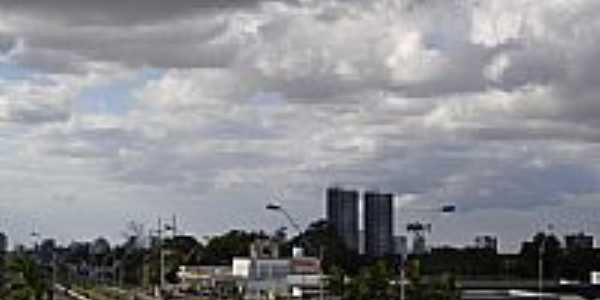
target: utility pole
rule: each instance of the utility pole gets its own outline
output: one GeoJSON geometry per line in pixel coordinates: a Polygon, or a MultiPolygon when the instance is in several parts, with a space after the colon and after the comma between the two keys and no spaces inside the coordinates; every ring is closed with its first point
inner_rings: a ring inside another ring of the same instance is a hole
{"type": "Polygon", "coordinates": [[[538,250],[538,300],[542,300],[543,286],[543,270],[544,272],[543,263],[543,257],[545,250],[545,242],[546,238],[544,234],[540,243],[538,250]]]}
{"type": "Polygon", "coordinates": [[[163,230],[162,226],[162,220],[159,216],[158,221],[158,242],[160,261],[159,271],[160,281],[160,289],[161,293],[164,286],[164,267],[165,263],[164,258],[163,244],[162,235],[163,230]]]}
{"type": "Polygon", "coordinates": [[[543,231],[542,234],[542,239],[539,246],[538,251],[538,299],[541,300],[543,299],[543,292],[544,266],[543,257],[545,254],[546,247],[547,241],[548,236],[547,235],[553,231],[554,225],[552,224],[548,224],[548,231],[543,231]]]}
{"type": "Polygon", "coordinates": [[[406,274],[405,276],[406,262],[406,254],[401,254],[400,261],[400,300],[404,300],[406,299],[405,294],[405,280],[406,274]]]}
{"type": "Polygon", "coordinates": [[[322,264],[324,255],[323,254],[323,249],[320,245],[319,247],[319,292],[319,300],[324,300],[324,296],[323,277],[324,277],[322,264]]]}
{"type": "Polygon", "coordinates": [[[172,235],[174,239],[177,235],[177,218],[176,214],[173,214],[172,217],[172,225],[171,223],[172,235]]]}

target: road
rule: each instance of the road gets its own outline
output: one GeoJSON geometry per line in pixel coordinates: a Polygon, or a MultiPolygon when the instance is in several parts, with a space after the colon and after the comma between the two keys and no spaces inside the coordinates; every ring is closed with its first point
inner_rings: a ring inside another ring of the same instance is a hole
{"type": "Polygon", "coordinates": [[[58,292],[57,291],[54,295],[54,300],[74,300],[74,298],[66,296],[65,294],[58,292]]]}

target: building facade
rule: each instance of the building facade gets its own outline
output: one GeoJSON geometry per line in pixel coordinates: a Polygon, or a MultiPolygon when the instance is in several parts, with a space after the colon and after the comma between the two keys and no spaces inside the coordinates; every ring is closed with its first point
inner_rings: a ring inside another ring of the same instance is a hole
{"type": "Polygon", "coordinates": [[[7,260],[8,244],[8,238],[6,234],[2,232],[0,232],[0,288],[6,281],[6,275],[7,263],[6,258],[7,260]]]}
{"type": "Polygon", "coordinates": [[[346,247],[350,250],[358,253],[359,249],[359,218],[358,213],[359,193],[355,190],[346,190],[339,188],[327,188],[326,202],[327,222],[333,227],[337,234],[343,241],[346,247]]]}
{"type": "Polygon", "coordinates": [[[408,255],[408,241],[407,236],[401,235],[394,236],[393,254],[396,255],[400,256],[405,257],[408,255]]]}
{"type": "MultiPolygon", "coordinates": [[[[319,259],[315,257],[306,257],[302,249],[297,248],[293,249],[291,258],[283,258],[273,255],[260,255],[260,252],[251,251],[251,257],[233,257],[232,274],[237,279],[244,299],[250,300],[273,299],[278,298],[313,299],[318,295],[324,293],[324,288],[325,276],[322,274],[321,263],[319,259]]],[[[252,248],[259,248],[268,247],[268,243],[264,241],[255,241],[252,248]]]]}
{"type": "Polygon", "coordinates": [[[566,249],[571,251],[574,250],[593,249],[594,245],[594,237],[591,235],[586,235],[585,233],[581,232],[579,233],[565,236],[565,243],[566,249]]]}
{"type": "Polygon", "coordinates": [[[364,195],[365,238],[366,255],[373,258],[381,257],[392,254],[393,250],[393,195],[389,193],[382,193],[371,191],[367,191],[364,195]]]}
{"type": "Polygon", "coordinates": [[[474,240],[474,248],[479,249],[491,250],[492,251],[496,253],[497,253],[498,249],[498,242],[497,237],[489,235],[479,235],[481,236],[476,236],[474,240]]]}

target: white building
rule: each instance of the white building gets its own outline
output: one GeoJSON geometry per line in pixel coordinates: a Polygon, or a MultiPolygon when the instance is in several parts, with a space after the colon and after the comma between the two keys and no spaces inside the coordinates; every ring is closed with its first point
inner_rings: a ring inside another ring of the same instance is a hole
{"type": "MultiPolygon", "coordinates": [[[[244,299],[273,299],[277,297],[288,297],[303,298],[317,295],[322,289],[324,285],[324,277],[321,272],[320,259],[313,257],[306,257],[301,249],[295,247],[292,258],[282,258],[276,257],[276,251],[269,252],[275,255],[256,255],[259,253],[265,254],[260,251],[251,251],[253,256],[249,257],[237,257],[233,259],[233,275],[243,280],[244,299]]],[[[259,245],[264,246],[268,245],[263,242],[259,245]]],[[[258,243],[252,246],[256,247],[258,243]]]]}
{"type": "Polygon", "coordinates": [[[325,285],[325,277],[322,273],[319,258],[305,256],[303,250],[299,248],[294,248],[292,258],[279,258],[279,246],[276,242],[268,240],[259,240],[251,245],[251,257],[234,257],[231,266],[181,266],[178,275],[182,282],[182,288],[195,287],[192,289],[208,292],[212,294],[227,294],[235,291],[243,293],[245,299],[274,299],[278,297],[293,298],[315,298],[322,292],[325,285]]]}
{"type": "Polygon", "coordinates": [[[231,266],[180,266],[177,275],[181,279],[180,288],[187,290],[191,290],[199,292],[214,292],[218,294],[223,294],[232,293],[237,284],[237,277],[233,275],[232,268],[231,266]]]}

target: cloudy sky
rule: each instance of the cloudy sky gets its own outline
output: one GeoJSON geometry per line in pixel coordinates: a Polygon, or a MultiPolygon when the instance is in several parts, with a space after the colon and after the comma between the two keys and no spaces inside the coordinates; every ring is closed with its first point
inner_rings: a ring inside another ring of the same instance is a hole
{"type": "Polygon", "coordinates": [[[128,219],[151,224],[159,216],[179,215],[184,231],[202,236],[238,227],[272,230],[286,223],[283,218],[266,212],[263,205],[276,197],[304,224],[323,215],[323,189],[331,184],[360,188],[374,188],[398,194],[398,230],[407,222],[420,220],[434,223],[432,238],[436,243],[468,244],[476,234],[496,233],[504,249],[516,249],[516,242],[553,223],[560,233],[582,230],[600,234],[600,98],[600,2],[593,0],[280,0],[116,0],[94,1],[66,0],[0,0],[0,224],[15,242],[32,242],[26,233],[34,229],[63,242],[102,235],[118,239],[128,219]],[[460,211],[450,217],[411,213],[410,208],[434,206],[454,202],[460,211]]]}

